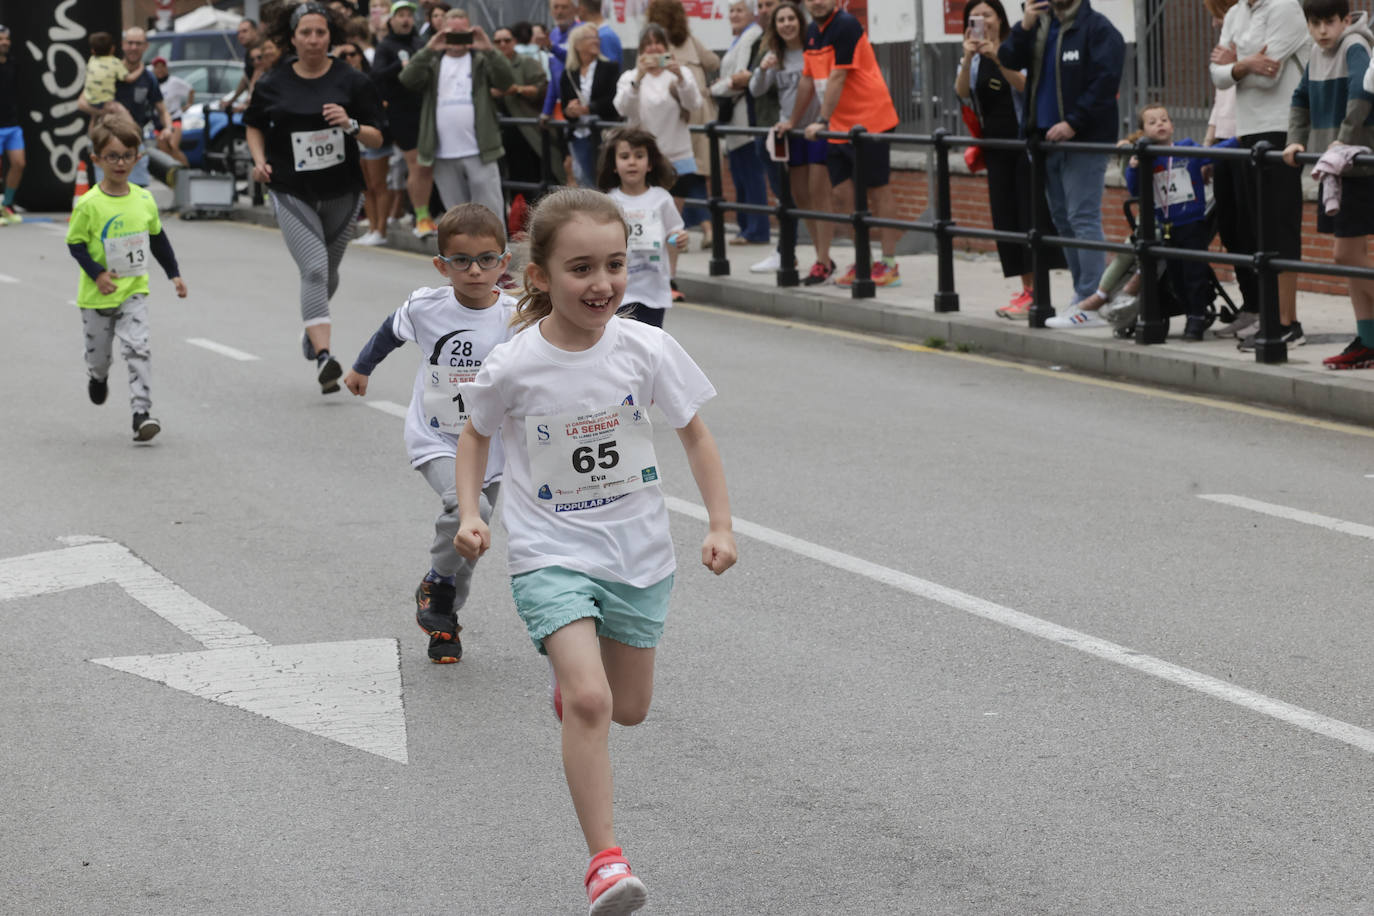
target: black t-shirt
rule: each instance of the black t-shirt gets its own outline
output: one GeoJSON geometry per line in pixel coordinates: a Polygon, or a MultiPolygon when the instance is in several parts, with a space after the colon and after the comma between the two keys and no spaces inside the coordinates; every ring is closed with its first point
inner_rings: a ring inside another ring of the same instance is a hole
{"type": "Polygon", "coordinates": [[[983,54],[979,60],[977,83],[973,89],[984,136],[990,138],[1017,138],[1019,134],[1019,119],[1016,112],[1012,89],[994,58],[983,54]]]}
{"type": "Polygon", "coordinates": [[[12,55],[5,61],[0,63],[0,127],[14,127],[20,125],[17,101],[17,68],[15,59],[12,55]]]}
{"type": "Polygon", "coordinates": [[[384,119],[376,88],[366,75],[340,60],[332,60],[330,69],[318,78],[306,79],[298,75],[289,61],[260,78],[243,122],[265,133],[267,158],[272,170],[271,188],[315,201],[364,189],[356,138],[338,133],[322,139],[317,133],[332,131],[321,110],[326,103],[338,104],[361,125],[382,128],[384,119]],[[344,161],[325,167],[314,167],[336,154],[331,144],[342,138],[344,161]]]}
{"type": "Polygon", "coordinates": [[[135,83],[128,83],[121,79],[116,82],[115,99],[127,109],[141,129],[151,122],[159,129],[163,126],[157,118],[156,103],[164,100],[155,76],[145,67],[135,83]]]}

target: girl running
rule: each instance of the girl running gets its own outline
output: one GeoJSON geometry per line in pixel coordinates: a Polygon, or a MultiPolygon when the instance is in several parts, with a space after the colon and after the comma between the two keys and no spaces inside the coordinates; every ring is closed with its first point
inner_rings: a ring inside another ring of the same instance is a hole
{"type": "Polygon", "coordinates": [[[688,240],[683,221],[668,190],[676,181],[676,171],[660,151],[652,135],[638,128],[621,128],[609,135],[603,148],[597,184],[621,207],[629,227],[627,283],[624,298],[626,316],[662,328],[666,309],[673,305],[667,249],[685,250],[688,240]]]}
{"type": "Polygon", "coordinates": [[[456,482],[461,516],[454,546],[471,561],[490,547],[490,531],[477,510],[490,441],[499,432],[506,450],[508,491],[503,509],[514,602],[536,648],[549,657],[554,678],[554,708],[562,723],[562,756],[568,788],[592,858],[583,879],[592,916],[629,913],[647,900],[645,885],[633,873],[614,836],[612,774],[608,744],[610,722],[634,726],[645,719],[652,695],[655,648],[662,632],[676,563],[647,410],[654,403],[678,432],[710,520],[700,559],[716,575],[737,561],[723,466],[714,440],[697,411],[716,391],[677,341],[660,329],[615,316],[627,283],[627,228],[617,203],[591,189],[561,189],[544,198],[533,213],[524,293],[514,319],[523,332],[493,349],[473,382],[460,387],[470,416],[457,447],[456,482]]]}
{"type": "Polygon", "coordinates": [[[343,41],[343,31],[328,9],[313,1],[294,6],[282,4],[269,35],[293,46],[297,56],[265,75],[255,88],[244,121],[253,163],[253,179],[268,184],[279,227],[301,274],[300,307],[305,329],[302,345],[306,359],[315,361],[322,393],[338,391],[342,367],[330,353],[330,300],[339,283],[339,266],[349,238],[365,184],[359,162],[359,145],[375,149],[382,144],[382,108],[373,82],[346,62],[329,57],[329,47],[343,41]]]}

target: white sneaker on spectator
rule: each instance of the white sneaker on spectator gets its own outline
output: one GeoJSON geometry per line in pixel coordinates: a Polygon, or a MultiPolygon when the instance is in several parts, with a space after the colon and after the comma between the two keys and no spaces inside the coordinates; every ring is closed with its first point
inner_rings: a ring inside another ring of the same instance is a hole
{"type": "Polygon", "coordinates": [[[1071,305],[1062,313],[1046,320],[1045,327],[1060,329],[1080,329],[1102,327],[1108,327],[1109,323],[1095,310],[1084,310],[1075,305],[1071,305]]]}
{"type": "Polygon", "coordinates": [[[354,239],[354,243],[365,246],[377,246],[384,245],[386,241],[385,237],[377,232],[369,232],[354,239]]]}
{"type": "Polygon", "coordinates": [[[749,271],[755,273],[767,273],[779,271],[781,265],[780,253],[775,249],[768,257],[750,266],[749,271]]]}

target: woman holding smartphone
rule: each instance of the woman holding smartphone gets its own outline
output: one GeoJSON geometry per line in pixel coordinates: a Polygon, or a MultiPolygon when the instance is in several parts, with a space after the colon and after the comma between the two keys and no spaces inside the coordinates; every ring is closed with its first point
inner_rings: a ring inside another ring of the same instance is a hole
{"type": "MultiPolygon", "coordinates": [[[[796,124],[808,124],[818,119],[820,110],[819,94],[813,98],[807,110],[793,117],[804,61],[803,39],[807,20],[800,6],[791,0],[784,0],[773,10],[763,40],[766,51],[749,82],[749,91],[754,97],[776,94],[781,115],[796,124]]],[[[777,136],[777,142],[786,150],[787,176],[796,206],[802,210],[827,210],[831,186],[825,164],[828,141],[821,139],[808,141],[798,133],[794,137],[777,136]]],[[[834,265],[830,255],[832,223],[806,219],[805,224],[816,251],[816,262],[802,282],[806,285],[818,285],[833,275],[834,265]]],[[[782,152],[775,148],[774,158],[782,152]]]]}
{"type": "MultiPolygon", "coordinates": [[[[1002,67],[998,60],[998,47],[1011,31],[1002,0],[976,0],[965,7],[963,18],[964,31],[963,54],[955,85],[957,97],[974,109],[986,139],[1018,138],[1027,75],[1002,67]]],[[[1027,155],[1022,151],[984,149],[992,221],[994,229],[1021,232],[1032,227],[1034,214],[1029,194],[1030,164],[1027,155]]],[[[995,314],[1010,319],[1026,319],[1032,306],[1032,276],[1029,251],[1022,244],[998,242],[997,249],[1005,278],[1019,276],[1023,288],[995,314]]],[[[1048,208],[1042,197],[1036,204],[1048,208]]]]}

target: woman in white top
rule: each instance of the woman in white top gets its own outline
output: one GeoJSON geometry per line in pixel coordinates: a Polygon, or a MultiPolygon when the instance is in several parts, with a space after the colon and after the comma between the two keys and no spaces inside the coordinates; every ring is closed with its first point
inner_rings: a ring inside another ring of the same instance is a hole
{"type": "MultiPolygon", "coordinates": [[[[728,13],[733,35],[730,47],[722,59],[719,79],[710,85],[710,93],[718,102],[723,120],[732,126],[750,126],[754,125],[753,98],[747,91],[751,76],[748,64],[752,47],[763,32],[755,21],[752,0],[731,0],[728,13]]],[[[722,139],[737,199],[741,203],[767,204],[766,176],[753,137],[748,135],[728,135],[722,139]]],[[[771,235],[767,213],[737,212],[740,233],[730,244],[767,243],[771,235]]]]}
{"type": "MultiPolygon", "coordinates": [[[[641,34],[636,69],[621,74],[614,98],[614,106],[631,126],[641,128],[653,136],[659,148],[677,172],[678,177],[670,191],[680,212],[684,197],[705,198],[706,192],[705,179],[697,171],[687,119],[703,102],[696,83],[669,53],[667,34],[660,26],[648,25],[641,34]]],[[[669,246],[671,275],[675,276],[677,246],[669,246]]],[[[681,301],[676,294],[673,301],[681,301]]]]}
{"type": "Polygon", "coordinates": [[[566,65],[560,80],[559,95],[564,114],[571,121],[585,122],[572,130],[571,146],[578,186],[595,187],[601,130],[586,125],[592,117],[615,121],[619,116],[613,104],[619,73],[618,65],[600,54],[600,41],[597,25],[583,24],[573,29],[569,35],[566,65]]]}

